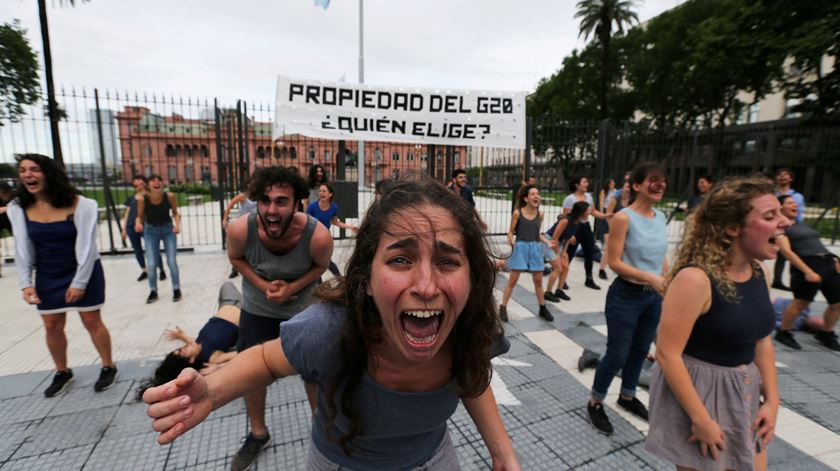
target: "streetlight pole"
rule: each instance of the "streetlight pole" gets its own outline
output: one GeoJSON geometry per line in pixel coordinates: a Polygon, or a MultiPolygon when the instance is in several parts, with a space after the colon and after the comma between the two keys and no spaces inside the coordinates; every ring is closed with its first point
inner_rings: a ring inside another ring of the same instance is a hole
{"type": "MultiPolygon", "coordinates": [[[[364,39],[363,16],[363,0],[359,0],[359,83],[364,84],[364,39]]],[[[360,192],[365,190],[365,152],[364,141],[358,140],[358,147],[357,168],[358,172],[358,187],[360,192]]]]}

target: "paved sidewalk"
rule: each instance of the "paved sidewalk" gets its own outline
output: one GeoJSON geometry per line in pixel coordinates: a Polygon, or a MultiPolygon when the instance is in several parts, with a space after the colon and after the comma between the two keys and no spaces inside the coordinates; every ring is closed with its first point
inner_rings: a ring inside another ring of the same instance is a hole
{"type": "MultiPolygon", "coordinates": [[[[3,301],[4,330],[0,331],[0,425],[6,429],[0,438],[0,470],[97,470],[101,469],[180,470],[226,469],[246,432],[244,402],[236,401],[213,413],[204,423],[169,446],[157,446],[144,406],[133,398],[138,383],[176,343],[162,339],[164,329],[177,325],[194,334],[215,310],[218,286],[227,279],[229,268],[225,255],[219,250],[179,255],[184,301],[172,304],[169,280],[160,283],[161,300],[151,305],[144,304],[148,286],[134,281],[139,272],[132,257],[104,258],[108,301],[102,313],[112,335],[120,376],[116,385],[103,393],[93,393],[93,384],[98,374],[98,359],[77,316],[68,315],[69,358],[77,380],[63,396],[46,400],[42,392],[50,380],[52,364],[44,344],[42,323],[33,309],[20,301],[13,267],[4,267],[0,288],[3,301]]],[[[522,276],[509,305],[511,321],[505,328],[513,346],[508,354],[494,361],[494,388],[502,415],[524,470],[588,469],[593,470],[674,469],[643,450],[645,424],[612,408],[608,411],[617,432],[609,438],[598,434],[586,419],[584,407],[592,377],[592,370],[580,374],[574,366],[583,347],[604,352],[606,331],[602,314],[607,282],[601,282],[603,290],[595,291],[582,287],[582,263],[574,261],[570,279],[572,302],[549,305],[557,320],[550,324],[534,316],[536,303],[529,277],[522,276]]],[[[805,335],[797,336],[806,348],[797,353],[780,346],[778,354],[783,411],[778,425],[778,437],[769,448],[771,469],[840,469],[840,402],[835,391],[840,390],[840,355],[825,350],[805,335]]],[[[310,431],[309,410],[300,378],[286,378],[270,386],[266,412],[274,443],[259,458],[256,469],[303,470],[310,431]]],[[[463,408],[459,408],[449,426],[463,469],[490,469],[490,459],[477,431],[463,408]]],[[[349,242],[338,242],[334,259],[341,267],[349,254],[349,242]]],[[[503,272],[497,281],[498,298],[507,280],[503,272]]]]}

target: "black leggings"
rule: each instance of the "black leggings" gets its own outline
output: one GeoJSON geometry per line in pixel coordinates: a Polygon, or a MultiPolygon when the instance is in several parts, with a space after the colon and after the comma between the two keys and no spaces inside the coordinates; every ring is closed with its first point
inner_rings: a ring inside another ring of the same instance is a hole
{"type": "Polygon", "coordinates": [[[595,246],[595,239],[589,222],[584,222],[579,225],[575,234],[576,241],[577,243],[568,247],[568,251],[569,261],[573,260],[578,245],[582,246],[584,257],[584,266],[587,279],[592,279],[593,261],[595,246]]]}

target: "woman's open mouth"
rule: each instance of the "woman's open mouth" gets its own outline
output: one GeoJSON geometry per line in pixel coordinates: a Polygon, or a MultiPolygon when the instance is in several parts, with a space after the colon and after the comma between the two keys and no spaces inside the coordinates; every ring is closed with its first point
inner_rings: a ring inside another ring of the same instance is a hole
{"type": "Polygon", "coordinates": [[[400,313],[400,320],[404,337],[412,347],[427,347],[435,342],[438,335],[439,331],[444,315],[442,310],[411,310],[400,313]]]}

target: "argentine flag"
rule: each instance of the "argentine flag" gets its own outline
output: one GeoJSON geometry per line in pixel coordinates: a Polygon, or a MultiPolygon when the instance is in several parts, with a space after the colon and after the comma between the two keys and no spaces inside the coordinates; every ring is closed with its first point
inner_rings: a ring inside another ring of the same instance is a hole
{"type": "Polygon", "coordinates": [[[330,1],[331,0],[314,0],[315,7],[316,6],[317,6],[321,7],[326,10],[328,8],[330,1]]]}

